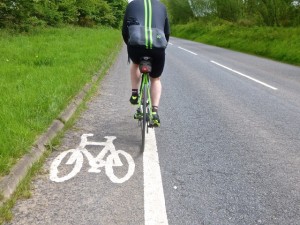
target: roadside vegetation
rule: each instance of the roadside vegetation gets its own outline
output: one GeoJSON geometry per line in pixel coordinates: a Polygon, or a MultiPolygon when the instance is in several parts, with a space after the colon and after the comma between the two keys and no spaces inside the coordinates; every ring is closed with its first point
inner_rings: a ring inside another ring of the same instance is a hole
{"type": "MultiPolygon", "coordinates": [[[[112,64],[122,45],[120,29],[124,11],[127,1],[119,0],[40,0],[36,1],[30,0],[1,0],[0,5],[0,85],[1,92],[0,99],[0,125],[1,129],[0,136],[0,181],[5,176],[24,154],[29,153],[35,141],[51,124],[85,85],[91,82],[96,73],[99,81],[93,83],[92,88],[89,92],[87,97],[94,93],[96,86],[112,64]]],[[[40,161],[34,164],[13,194],[10,199],[6,200],[0,190],[0,224],[12,218],[11,210],[16,200],[20,198],[30,198],[30,189],[31,179],[39,172],[45,158],[51,151],[51,145],[50,150],[46,152],[40,161]]],[[[71,121],[66,124],[65,129],[69,128],[71,121]]],[[[83,107],[81,103],[79,112],[83,107]]]]}
{"type": "Polygon", "coordinates": [[[0,100],[0,126],[3,130],[0,134],[0,176],[6,175],[10,169],[23,154],[29,151],[31,146],[39,134],[45,131],[53,121],[71,100],[102,66],[112,62],[107,62],[110,55],[117,53],[122,41],[119,31],[111,28],[92,28],[66,27],[64,28],[49,28],[40,30],[26,34],[16,34],[12,35],[6,31],[0,31],[0,87],[1,91],[0,100]]]}
{"type": "Polygon", "coordinates": [[[223,22],[219,24],[215,24],[205,23],[201,21],[193,22],[184,25],[176,25],[172,27],[173,36],[187,39],[199,42],[217,46],[265,57],[279,61],[300,66],[300,43],[299,39],[300,35],[300,27],[291,27],[287,28],[283,27],[248,27],[240,26],[230,23],[223,22]]]}
{"type": "Polygon", "coordinates": [[[300,0],[161,0],[166,4],[171,21],[172,35],[178,37],[244,52],[261,56],[296,65],[300,65],[300,44],[299,40],[300,34],[300,0]]]}
{"type": "Polygon", "coordinates": [[[97,25],[108,26],[115,28],[119,28],[124,10],[127,4],[127,0],[1,0],[0,5],[0,28],[13,29],[19,31],[29,31],[36,27],[45,27],[50,26],[54,27],[61,26],[68,24],[89,27],[97,25]]]}
{"type": "Polygon", "coordinates": [[[31,197],[33,189],[32,184],[32,180],[37,179],[41,176],[48,176],[48,170],[43,168],[44,163],[51,153],[61,144],[61,140],[66,130],[71,129],[78,118],[82,112],[86,109],[87,103],[95,94],[97,91],[99,82],[103,79],[100,76],[98,82],[93,82],[91,88],[86,95],[82,103],[78,107],[76,111],[71,119],[67,121],[64,127],[52,141],[46,146],[46,150],[40,159],[32,165],[24,179],[20,182],[15,191],[12,195],[11,198],[6,201],[1,205],[1,203],[3,196],[0,195],[0,225],[13,219],[13,214],[12,210],[17,201],[21,199],[27,199],[31,197]]]}
{"type": "Polygon", "coordinates": [[[90,81],[93,75],[102,67],[113,62],[108,61],[109,56],[117,53],[122,41],[119,30],[127,1],[111,0],[62,0],[58,1],[42,0],[37,1],[11,0],[2,0],[0,4],[0,85],[1,92],[0,99],[0,126],[3,130],[0,134],[0,177],[8,174],[11,168],[25,153],[29,151],[36,138],[44,131],[85,84],[90,81]]]}
{"type": "Polygon", "coordinates": [[[31,197],[32,186],[31,185],[32,181],[35,177],[47,172],[43,171],[42,172],[42,168],[45,160],[50,154],[52,150],[47,150],[41,158],[41,159],[34,163],[30,169],[25,177],[19,185],[9,200],[6,201],[0,208],[0,225],[13,219],[13,214],[12,209],[14,206],[17,200],[23,199],[27,199],[31,197]]]}

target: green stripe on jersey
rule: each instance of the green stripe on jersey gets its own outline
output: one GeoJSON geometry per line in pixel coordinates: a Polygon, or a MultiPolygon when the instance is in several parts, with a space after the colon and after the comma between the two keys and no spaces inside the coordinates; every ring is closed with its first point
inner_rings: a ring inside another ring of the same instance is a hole
{"type": "Polygon", "coordinates": [[[152,33],[152,28],[151,30],[152,24],[152,9],[151,0],[144,0],[145,16],[145,43],[146,49],[152,49],[153,42],[152,33]]]}
{"type": "Polygon", "coordinates": [[[145,17],[145,45],[147,50],[148,48],[148,30],[147,32],[148,26],[148,9],[147,0],[144,0],[145,17]]]}
{"type": "Polygon", "coordinates": [[[150,49],[152,49],[153,42],[152,35],[152,7],[151,0],[148,0],[149,4],[149,33],[150,31],[149,35],[150,39],[149,37],[150,40],[149,41],[150,49]]]}

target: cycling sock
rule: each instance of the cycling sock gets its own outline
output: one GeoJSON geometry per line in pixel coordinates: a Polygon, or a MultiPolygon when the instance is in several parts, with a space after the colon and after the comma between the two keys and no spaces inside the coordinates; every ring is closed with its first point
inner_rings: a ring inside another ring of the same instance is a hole
{"type": "Polygon", "coordinates": [[[158,110],[158,106],[152,106],[152,112],[156,112],[156,114],[158,110]]]}
{"type": "Polygon", "coordinates": [[[132,89],[132,96],[138,96],[138,89],[132,89]]]}

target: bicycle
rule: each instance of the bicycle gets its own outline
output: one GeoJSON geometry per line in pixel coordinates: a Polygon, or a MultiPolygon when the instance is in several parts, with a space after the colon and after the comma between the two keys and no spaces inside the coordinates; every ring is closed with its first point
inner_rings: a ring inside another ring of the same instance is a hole
{"type": "Polygon", "coordinates": [[[83,134],[81,137],[81,141],[76,149],[72,149],[65,151],[58,155],[52,163],[50,167],[50,180],[57,182],[63,182],[72,178],[78,173],[79,173],[83,165],[83,156],[85,155],[89,162],[90,167],[88,172],[93,173],[99,173],[102,171],[98,168],[105,167],[106,174],[113,183],[122,183],[126,181],[133,175],[135,168],[135,164],[132,158],[129,154],[122,150],[116,150],[113,141],[117,138],[114,136],[106,136],[106,142],[92,142],[87,140],[87,137],[93,136],[93,134],[83,134]],[[61,177],[58,176],[59,174],[58,168],[63,160],[69,153],[71,154],[69,158],[65,164],[70,165],[74,164],[73,170],[67,174],[61,177]],[[113,167],[119,167],[124,165],[120,159],[119,155],[123,155],[128,165],[128,170],[124,177],[119,178],[114,174],[113,167]],[[104,146],[101,152],[95,157],[86,149],[86,146],[104,146]],[[107,153],[111,153],[107,157],[105,162],[104,158],[107,153]]]}
{"type": "Polygon", "coordinates": [[[152,70],[151,57],[146,56],[141,58],[141,63],[140,61],[139,67],[141,74],[141,81],[138,100],[138,107],[133,119],[137,119],[141,127],[142,137],[142,149],[144,152],[145,145],[146,131],[148,134],[148,128],[154,128],[152,120],[153,118],[152,106],[150,90],[150,81],[149,74],[152,70]]]}

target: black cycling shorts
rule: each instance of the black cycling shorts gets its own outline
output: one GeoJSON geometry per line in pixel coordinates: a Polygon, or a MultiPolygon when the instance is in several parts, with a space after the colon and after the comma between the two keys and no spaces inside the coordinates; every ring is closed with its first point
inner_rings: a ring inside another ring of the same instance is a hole
{"type": "Polygon", "coordinates": [[[151,76],[149,77],[155,78],[160,77],[163,71],[165,62],[165,50],[163,49],[146,49],[139,47],[128,46],[127,48],[129,57],[135,64],[139,64],[142,57],[147,56],[152,58],[152,71],[149,75],[151,76]]]}

